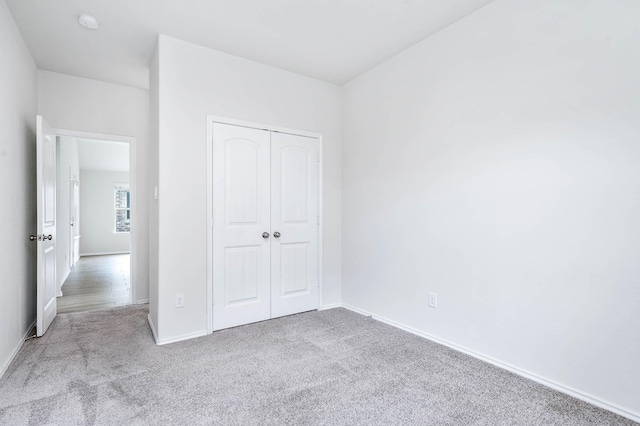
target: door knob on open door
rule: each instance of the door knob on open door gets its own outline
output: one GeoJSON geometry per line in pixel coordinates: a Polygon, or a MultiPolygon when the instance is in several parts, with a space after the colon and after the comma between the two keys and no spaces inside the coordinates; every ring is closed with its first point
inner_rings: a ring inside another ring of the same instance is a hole
{"type": "Polygon", "coordinates": [[[273,235],[275,238],[279,238],[281,235],[281,233],[276,231],[276,233],[275,231],[273,235]]]}
{"type": "Polygon", "coordinates": [[[52,240],[53,238],[52,234],[48,234],[50,235],[43,235],[43,240],[52,240]]]}
{"type": "Polygon", "coordinates": [[[262,235],[262,237],[266,239],[269,238],[269,233],[265,232],[263,232],[262,235]]]}
{"type": "Polygon", "coordinates": [[[34,241],[38,240],[38,236],[34,235],[30,235],[29,238],[30,241],[34,241]]]}

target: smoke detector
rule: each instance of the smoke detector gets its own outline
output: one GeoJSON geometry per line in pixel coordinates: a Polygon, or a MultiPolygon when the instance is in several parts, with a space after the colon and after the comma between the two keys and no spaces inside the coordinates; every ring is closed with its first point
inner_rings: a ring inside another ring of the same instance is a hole
{"type": "Polygon", "coordinates": [[[99,23],[95,17],[87,14],[83,14],[79,16],[78,23],[82,26],[88,29],[94,30],[98,29],[99,25],[99,23]]]}

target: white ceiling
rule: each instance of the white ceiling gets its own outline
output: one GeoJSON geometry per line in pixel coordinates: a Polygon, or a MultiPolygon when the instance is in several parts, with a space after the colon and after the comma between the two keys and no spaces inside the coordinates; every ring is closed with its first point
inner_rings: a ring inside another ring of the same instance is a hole
{"type": "Polygon", "coordinates": [[[144,88],[148,88],[148,64],[157,36],[161,33],[235,55],[333,83],[342,84],[492,1],[485,0],[110,0],[7,0],[8,5],[39,68],[84,77],[144,88]],[[81,13],[93,14],[100,22],[100,30],[92,31],[81,27],[76,21],[81,13]]]}
{"type": "Polygon", "coordinates": [[[77,138],[78,148],[79,166],[81,170],[104,171],[129,172],[129,144],[126,143],[77,138]]]}

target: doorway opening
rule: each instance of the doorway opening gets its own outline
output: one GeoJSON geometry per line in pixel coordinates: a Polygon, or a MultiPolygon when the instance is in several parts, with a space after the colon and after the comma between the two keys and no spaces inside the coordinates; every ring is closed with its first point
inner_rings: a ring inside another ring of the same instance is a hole
{"type": "Polygon", "coordinates": [[[57,313],[88,311],[132,304],[134,299],[133,261],[134,189],[135,164],[131,157],[133,138],[116,137],[79,132],[56,131],[56,203],[57,231],[56,265],[57,313]]]}

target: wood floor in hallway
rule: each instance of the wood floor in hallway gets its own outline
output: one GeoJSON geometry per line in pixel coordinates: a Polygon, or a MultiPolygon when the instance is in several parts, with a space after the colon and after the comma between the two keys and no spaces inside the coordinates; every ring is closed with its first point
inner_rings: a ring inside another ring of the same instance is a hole
{"type": "Polygon", "coordinates": [[[130,276],[130,254],[120,254],[118,255],[90,256],[81,257],[64,283],[62,287],[63,296],[57,299],[57,312],[62,313],[88,311],[101,309],[130,304],[131,293],[130,276]]]}

